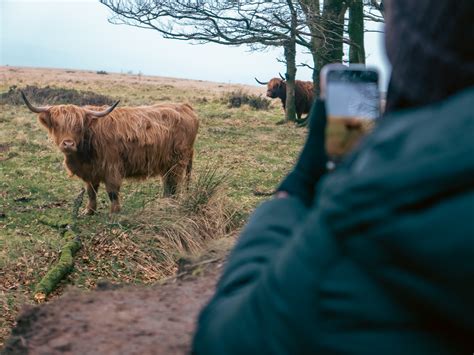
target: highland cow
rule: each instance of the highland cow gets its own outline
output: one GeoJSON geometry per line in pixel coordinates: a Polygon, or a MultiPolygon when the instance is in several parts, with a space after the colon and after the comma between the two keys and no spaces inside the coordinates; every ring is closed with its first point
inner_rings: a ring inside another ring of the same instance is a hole
{"type": "MultiPolygon", "coordinates": [[[[309,81],[305,81],[295,80],[295,104],[296,114],[299,121],[300,121],[303,114],[308,114],[311,108],[313,101],[314,94],[313,91],[313,83],[309,81]]],[[[286,110],[286,80],[280,75],[281,78],[273,78],[267,82],[262,82],[255,78],[258,83],[262,85],[267,85],[267,91],[266,95],[271,98],[280,98],[283,106],[283,109],[286,110]]]]}
{"type": "Polygon", "coordinates": [[[137,178],[141,179],[154,176],[162,176],[165,196],[173,195],[184,178],[189,182],[192,166],[194,142],[198,131],[198,118],[189,104],[161,104],[150,106],[116,108],[118,101],[111,107],[104,107],[65,105],[57,105],[42,107],[33,107],[22,92],[23,99],[30,110],[38,114],[38,120],[48,131],[49,135],[65,157],[64,164],[71,176],[76,175],[85,182],[89,200],[86,209],[86,214],[93,214],[97,207],[96,196],[100,183],[104,183],[110,200],[112,213],[120,211],[119,191],[124,178],[137,178]]]}

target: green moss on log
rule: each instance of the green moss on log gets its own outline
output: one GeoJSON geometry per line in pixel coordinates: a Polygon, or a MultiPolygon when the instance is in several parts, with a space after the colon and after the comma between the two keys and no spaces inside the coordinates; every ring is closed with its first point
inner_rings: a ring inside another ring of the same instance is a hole
{"type": "Polygon", "coordinates": [[[67,274],[71,272],[74,264],[74,256],[81,246],[80,239],[74,235],[70,230],[65,233],[65,239],[70,239],[62,248],[60,257],[58,261],[49,271],[36,286],[35,291],[35,297],[38,301],[42,300],[55,289],[58,284],[67,274]]]}

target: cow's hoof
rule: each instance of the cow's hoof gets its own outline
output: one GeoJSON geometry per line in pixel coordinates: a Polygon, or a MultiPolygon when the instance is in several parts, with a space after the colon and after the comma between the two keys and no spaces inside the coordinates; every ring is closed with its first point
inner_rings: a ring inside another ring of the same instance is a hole
{"type": "Polygon", "coordinates": [[[90,216],[95,214],[97,212],[93,209],[87,208],[81,213],[83,215],[90,216]]]}
{"type": "Polygon", "coordinates": [[[121,209],[122,208],[118,205],[114,206],[111,206],[110,213],[112,213],[110,214],[119,213],[121,209]]]}

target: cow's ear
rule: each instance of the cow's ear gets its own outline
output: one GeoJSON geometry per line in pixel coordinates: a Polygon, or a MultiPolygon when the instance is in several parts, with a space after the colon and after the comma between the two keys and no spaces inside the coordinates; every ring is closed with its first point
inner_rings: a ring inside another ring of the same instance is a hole
{"type": "Polygon", "coordinates": [[[40,123],[41,124],[48,129],[51,129],[52,127],[52,121],[50,113],[47,111],[45,112],[43,112],[38,115],[38,119],[40,123]]]}
{"type": "Polygon", "coordinates": [[[97,122],[98,118],[89,113],[87,113],[85,114],[84,125],[87,129],[88,128],[97,122]]]}

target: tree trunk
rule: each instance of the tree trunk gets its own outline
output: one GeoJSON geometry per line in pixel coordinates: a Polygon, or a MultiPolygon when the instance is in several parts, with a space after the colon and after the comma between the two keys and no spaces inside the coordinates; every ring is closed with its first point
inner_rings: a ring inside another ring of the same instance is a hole
{"type": "Polygon", "coordinates": [[[286,65],[287,69],[286,70],[286,118],[287,121],[296,121],[295,93],[296,62],[295,57],[295,48],[293,43],[293,49],[290,43],[284,49],[285,53],[286,65]]]}
{"type": "Polygon", "coordinates": [[[285,117],[286,121],[296,122],[295,88],[295,81],[297,68],[296,67],[296,30],[297,22],[296,13],[289,0],[290,10],[292,11],[291,24],[291,31],[289,40],[286,43],[284,47],[284,53],[286,64],[286,108],[285,117]]]}
{"type": "Polygon", "coordinates": [[[309,29],[312,36],[310,41],[311,45],[311,52],[313,60],[313,71],[312,75],[313,83],[313,94],[316,99],[320,94],[320,80],[321,58],[323,57],[322,48],[322,42],[319,31],[317,27],[321,20],[320,7],[320,0],[300,0],[301,6],[305,14],[307,24],[309,29]]]}
{"type": "MultiPolygon", "coordinates": [[[[320,50],[316,49],[312,51],[313,63],[313,70],[312,74],[313,82],[313,90],[314,98],[316,98],[320,96],[320,80],[321,80],[320,76],[320,72],[322,68],[326,63],[322,54],[320,50]]],[[[313,44],[314,48],[318,48],[313,44]]]]}
{"type": "Polygon", "coordinates": [[[365,64],[364,34],[363,2],[362,0],[352,0],[349,6],[349,19],[348,30],[350,42],[349,55],[349,63],[361,63],[365,64]]]}
{"type": "Polygon", "coordinates": [[[319,0],[299,0],[305,13],[307,24],[312,36],[311,43],[311,50],[313,58],[313,81],[314,87],[313,91],[316,98],[320,95],[320,72],[323,66],[330,63],[341,63],[343,56],[344,15],[347,9],[346,1],[340,0],[325,0],[323,6],[323,10],[321,14],[319,0]]]}
{"type": "Polygon", "coordinates": [[[322,20],[324,35],[326,39],[323,45],[326,49],[326,57],[325,59],[326,63],[341,63],[343,56],[343,47],[344,25],[344,15],[347,9],[346,1],[340,0],[325,0],[323,8],[322,20]]]}

